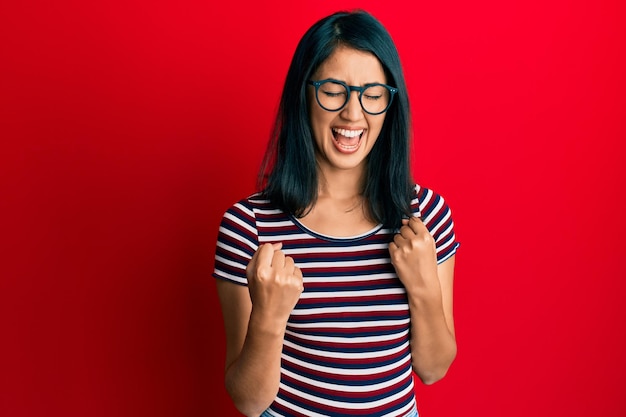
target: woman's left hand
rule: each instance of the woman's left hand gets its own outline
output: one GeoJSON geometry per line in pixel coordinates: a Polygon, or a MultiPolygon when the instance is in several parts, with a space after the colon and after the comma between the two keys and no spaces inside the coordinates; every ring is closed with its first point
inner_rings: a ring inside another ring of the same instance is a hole
{"type": "Polygon", "coordinates": [[[433,291],[440,291],[437,275],[437,263],[435,241],[423,222],[417,216],[403,220],[403,224],[399,231],[389,245],[391,261],[399,277],[409,294],[427,294],[433,291]]]}

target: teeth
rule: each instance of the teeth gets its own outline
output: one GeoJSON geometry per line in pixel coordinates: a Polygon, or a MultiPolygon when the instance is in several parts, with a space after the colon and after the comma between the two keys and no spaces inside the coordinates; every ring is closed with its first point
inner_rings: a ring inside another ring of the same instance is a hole
{"type": "Polygon", "coordinates": [[[347,151],[352,151],[358,148],[359,145],[358,144],[350,146],[344,145],[342,144],[338,144],[341,148],[347,151]]]}
{"type": "Polygon", "coordinates": [[[333,132],[348,138],[353,138],[359,136],[363,133],[364,129],[356,130],[350,130],[344,129],[332,128],[333,132]]]}

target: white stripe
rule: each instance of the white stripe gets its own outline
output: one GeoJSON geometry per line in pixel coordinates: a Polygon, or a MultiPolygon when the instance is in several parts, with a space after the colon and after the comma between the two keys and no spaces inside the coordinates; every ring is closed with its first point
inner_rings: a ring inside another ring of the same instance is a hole
{"type": "Polygon", "coordinates": [[[216,269],[215,273],[217,276],[234,281],[241,284],[247,285],[247,279],[236,276],[216,269]]]}
{"type": "MultiPolygon", "coordinates": [[[[443,198],[440,198],[437,204],[431,211],[429,215],[424,221],[426,224],[430,223],[435,216],[439,215],[440,210],[444,203],[444,202],[443,198]]],[[[434,232],[434,228],[431,232],[432,235],[434,232]]]]}
{"type": "Polygon", "coordinates": [[[385,265],[389,264],[389,258],[384,258],[376,257],[372,259],[368,259],[349,261],[341,261],[335,260],[331,261],[309,262],[303,262],[301,261],[296,265],[302,269],[321,268],[329,268],[327,269],[340,268],[355,267],[364,266],[381,265],[385,265]]]}
{"type": "Polygon", "coordinates": [[[437,241],[438,242],[447,238],[452,231],[453,229],[453,222],[450,222],[449,226],[439,234],[437,241]]]}
{"type": "Polygon", "coordinates": [[[257,225],[260,227],[270,227],[274,228],[281,227],[289,227],[294,225],[293,221],[288,220],[284,220],[286,221],[257,221],[257,225]]]}
{"type": "Polygon", "coordinates": [[[417,199],[417,196],[413,201],[414,203],[418,203],[418,206],[421,214],[430,201],[433,195],[433,191],[431,190],[427,190],[425,195],[423,199],[421,201],[417,199]]]}
{"type": "Polygon", "coordinates": [[[395,326],[408,323],[410,319],[389,320],[380,320],[349,322],[334,322],[330,321],[326,322],[308,323],[289,323],[289,328],[300,328],[304,329],[309,328],[317,328],[327,330],[345,328],[356,328],[375,327],[379,328],[395,326]]]}
{"type": "MultiPolygon", "coordinates": [[[[258,247],[254,242],[252,242],[246,238],[228,229],[220,227],[220,232],[228,236],[233,238],[238,241],[244,244],[245,244],[253,250],[256,251],[258,247]]],[[[225,247],[229,247],[231,246],[227,246],[225,247]]]]}
{"type": "Polygon", "coordinates": [[[294,254],[302,254],[323,253],[334,254],[338,253],[359,252],[363,252],[384,249],[388,249],[388,244],[382,243],[384,244],[373,244],[356,246],[338,247],[314,246],[302,248],[296,248],[285,250],[285,253],[289,255],[294,254]]]}
{"type": "Polygon", "coordinates": [[[319,282],[339,283],[343,282],[346,283],[350,283],[364,281],[371,281],[382,280],[397,279],[397,275],[394,273],[378,273],[380,274],[355,275],[333,276],[327,278],[318,276],[312,277],[304,277],[307,281],[312,283],[319,282]]]}
{"type": "MultiPolygon", "coordinates": [[[[408,329],[396,333],[392,335],[369,336],[359,337],[340,337],[320,336],[300,334],[287,329],[285,333],[304,340],[337,344],[341,343],[346,345],[364,343],[373,343],[381,341],[389,342],[395,339],[400,339],[409,333],[408,329]]],[[[351,353],[331,352],[308,348],[297,345],[285,340],[283,344],[289,345],[296,350],[320,356],[326,356],[336,358],[358,359],[363,358],[363,353],[351,353]]],[[[407,342],[395,348],[381,351],[372,352],[368,352],[369,357],[381,357],[395,353],[402,349],[408,344],[408,339],[407,342]]]]}
{"type": "MultiPolygon", "coordinates": [[[[329,390],[348,393],[355,392],[366,392],[380,390],[402,381],[411,371],[409,366],[409,370],[391,380],[386,380],[385,382],[369,385],[362,385],[358,386],[339,384],[334,384],[310,379],[286,370],[282,370],[284,374],[300,382],[329,390]]],[[[407,361],[398,364],[397,368],[404,367],[407,361]]],[[[373,369],[371,375],[375,376],[378,372],[373,369]]],[[[382,370],[379,372],[382,373],[386,371],[382,370]]]]}
{"type": "Polygon", "coordinates": [[[398,275],[391,273],[381,273],[383,274],[360,275],[337,276],[325,277],[304,277],[305,283],[309,282],[310,283],[320,282],[325,283],[339,283],[343,282],[346,283],[350,283],[364,281],[371,281],[389,279],[396,279],[398,275]]]}
{"type": "Polygon", "coordinates": [[[233,261],[224,258],[218,255],[216,255],[215,260],[230,266],[241,270],[245,270],[246,269],[246,265],[233,261]]]}
{"type": "MultiPolygon", "coordinates": [[[[250,258],[249,254],[239,249],[227,244],[222,242],[218,242],[216,246],[230,253],[235,254],[236,254],[245,258],[250,258]]],[[[251,249],[255,250],[255,248],[251,246],[251,249]]],[[[250,248],[250,242],[248,241],[249,245],[248,245],[250,248]]]]}
{"type": "MultiPolygon", "coordinates": [[[[256,213],[264,215],[270,215],[283,214],[282,210],[278,209],[260,208],[256,208],[255,211],[256,213]]],[[[267,204],[269,202],[262,200],[260,202],[267,204]]]]}
{"type": "MultiPolygon", "coordinates": [[[[380,416],[383,417],[405,417],[409,416],[411,411],[416,410],[416,405],[414,401],[409,403],[402,408],[396,411],[380,416]],[[401,414],[397,414],[398,411],[401,414]]],[[[410,384],[413,386],[413,383],[410,384]]],[[[417,416],[417,414],[414,415],[417,416]]]]}
{"type": "Polygon", "coordinates": [[[269,236],[259,236],[260,243],[273,242],[280,241],[284,241],[301,240],[310,239],[311,237],[310,235],[302,233],[298,234],[293,234],[281,235],[277,234],[269,236]]]}
{"type": "Polygon", "coordinates": [[[444,244],[437,248],[437,253],[439,253],[443,251],[448,247],[454,243],[454,240],[452,239],[450,240],[444,244]]]}
{"type": "Polygon", "coordinates": [[[252,202],[259,203],[265,203],[265,204],[269,203],[269,200],[261,198],[261,194],[259,193],[255,193],[250,196],[249,196],[247,200],[252,203],[252,202]]]}
{"type": "MultiPolygon", "coordinates": [[[[300,407],[285,401],[278,397],[275,400],[275,402],[282,405],[289,410],[299,412],[299,413],[308,417],[328,417],[328,415],[316,413],[309,410],[304,409],[300,407]]],[[[279,417],[283,417],[285,416],[281,416],[279,417]]]]}
{"type": "MultiPolygon", "coordinates": [[[[399,365],[399,361],[392,364],[382,366],[359,369],[349,369],[318,365],[305,361],[294,358],[284,352],[281,356],[283,360],[317,372],[332,375],[351,375],[355,376],[366,375],[370,375],[373,373],[383,373],[396,368],[402,365],[410,355],[406,356],[399,365]]],[[[350,354],[338,352],[321,351],[308,348],[299,348],[297,352],[305,352],[313,355],[336,359],[363,359],[363,353],[352,353],[350,354]]],[[[378,355],[374,357],[383,357],[387,355],[394,354],[405,349],[408,345],[408,341],[396,348],[382,351],[385,355],[378,355]]],[[[295,346],[292,342],[285,341],[286,345],[293,347],[295,346]]]]}
{"type": "MultiPolygon", "coordinates": [[[[408,311],[408,304],[393,304],[392,305],[360,306],[352,306],[348,308],[350,313],[390,311],[408,311]]],[[[291,315],[295,316],[304,315],[326,314],[343,313],[347,310],[345,306],[341,306],[339,307],[311,308],[310,309],[304,308],[299,308],[292,311],[291,315]]]]}
{"type": "Polygon", "coordinates": [[[237,203],[233,205],[241,211],[245,213],[248,217],[252,219],[254,218],[254,211],[245,206],[240,203],[237,203]]]}
{"type": "Polygon", "coordinates": [[[438,266],[439,265],[441,264],[453,256],[454,256],[456,251],[453,251],[446,256],[440,260],[437,261],[438,266]]]}
{"type": "MultiPolygon", "coordinates": [[[[451,214],[449,210],[445,213],[445,214],[443,218],[441,218],[437,224],[433,225],[433,227],[430,232],[433,235],[437,234],[438,229],[444,226],[449,218],[451,214]]],[[[435,213],[434,211],[431,215],[431,216],[435,217],[434,216],[439,214],[439,212],[435,213]]]]}
{"type": "Polygon", "coordinates": [[[358,297],[371,296],[390,295],[405,294],[405,288],[390,288],[388,289],[371,290],[355,291],[341,291],[333,292],[330,294],[327,292],[306,292],[306,291],[301,294],[301,299],[316,299],[314,298],[328,299],[331,294],[332,298],[347,297],[358,297]]]}
{"type": "Polygon", "coordinates": [[[229,220],[236,224],[237,225],[245,229],[253,235],[257,236],[257,229],[256,229],[245,222],[240,218],[228,212],[224,214],[224,218],[229,220]]]}

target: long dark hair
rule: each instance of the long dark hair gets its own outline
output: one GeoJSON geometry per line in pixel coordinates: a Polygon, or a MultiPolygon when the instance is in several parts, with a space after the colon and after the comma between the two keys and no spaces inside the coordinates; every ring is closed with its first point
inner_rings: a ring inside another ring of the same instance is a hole
{"type": "Polygon", "coordinates": [[[273,131],[259,175],[259,187],[266,198],[283,210],[297,217],[303,216],[308,208],[316,202],[318,190],[318,177],[316,168],[315,147],[310,126],[306,89],[307,80],[338,46],[346,46],[374,54],[382,64],[388,83],[399,90],[386,115],[380,135],[368,157],[365,184],[362,192],[373,220],[392,228],[400,224],[402,217],[410,215],[410,202],[414,186],[410,173],[410,112],[403,72],[398,53],[392,38],[382,24],[370,14],[362,10],[350,12],[337,12],[318,21],[304,34],[297,47],[287,74],[273,131]]]}

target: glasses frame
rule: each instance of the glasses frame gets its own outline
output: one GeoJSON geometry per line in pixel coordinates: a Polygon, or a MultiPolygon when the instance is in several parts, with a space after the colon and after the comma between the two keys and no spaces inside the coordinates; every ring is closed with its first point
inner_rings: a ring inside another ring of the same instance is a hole
{"type": "Polygon", "coordinates": [[[351,86],[342,81],[334,79],[325,79],[321,80],[308,80],[307,84],[314,86],[315,90],[315,97],[318,104],[324,110],[331,112],[337,112],[343,109],[348,103],[350,99],[352,91],[358,92],[358,99],[362,109],[366,113],[372,115],[379,115],[386,112],[392,104],[394,96],[399,91],[397,88],[381,83],[375,83],[367,84],[364,86],[351,86]],[[318,93],[320,86],[328,82],[330,82],[341,85],[347,90],[346,100],[340,108],[332,110],[327,108],[321,104],[318,95],[318,93]],[[387,88],[390,93],[389,103],[387,105],[382,111],[374,113],[365,109],[362,102],[362,94],[368,87],[381,86],[387,88]]]}

